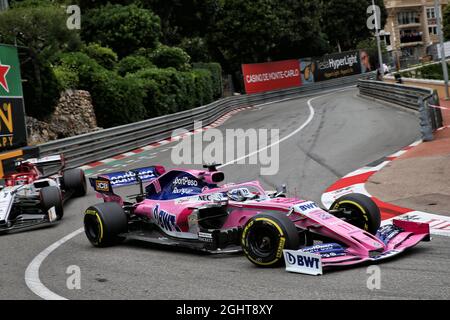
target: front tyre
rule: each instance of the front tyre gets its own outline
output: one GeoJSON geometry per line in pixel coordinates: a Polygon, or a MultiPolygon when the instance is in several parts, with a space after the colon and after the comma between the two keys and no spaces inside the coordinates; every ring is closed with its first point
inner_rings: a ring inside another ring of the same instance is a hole
{"type": "Polygon", "coordinates": [[[363,194],[354,193],[352,194],[345,195],[337,199],[330,208],[330,210],[337,210],[343,212],[348,212],[348,214],[344,213],[345,220],[351,224],[372,234],[375,235],[381,224],[381,216],[379,208],[371,198],[363,194]]]}
{"type": "Polygon", "coordinates": [[[285,215],[281,213],[265,213],[263,214],[258,214],[251,218],[244,227],[241,240],[241,245],[245,256],[254,264],[261,267],[276,267],[284,264],[283,249],[290,249],[297,250],[300,244],[299,235],[297,229],[292,221],[285,215]]]}
{"type": "Polygon", "coordinates": [[[85,233],[91,244],[97,247],[107,247],[118,243],[124,239],[118,235],[127,232],[127,218],[125,212],[119,204],[115,202],[108,202],[95,205],[90,207],[85,211],[84,224],[85,233]]]}
{"type": "Polygon", "coordinates": [[[61,220],[64,214],[63,207],[61,192],[59,188],[55,186],[49,186],[42,188],[39,192],[41,208],[44,212],[48,212],[53,206],[55,208],[56,218],[57,220],[61,220]]]}

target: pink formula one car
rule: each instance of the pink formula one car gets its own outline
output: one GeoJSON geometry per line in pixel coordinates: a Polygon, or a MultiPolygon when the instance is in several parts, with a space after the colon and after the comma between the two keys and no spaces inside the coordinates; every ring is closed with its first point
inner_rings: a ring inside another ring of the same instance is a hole
{"type": "Polygon", "coordinates": [[[171,170],[167,172],[160,166],[138,169],[127,172],[112,173],[89,179],[92,185],[104,202],[91,206],[85,211],[84,222],[86,236],[94,246],[101,247],[113,245],[126,238],[166,245],[184,247],[214,253],[226,253],[242,251],[249,260],[259,266],[269,267],[287,263],[297,263],[304,267],[313,267],[315,261],[309,256],[318,257],[322,267],[351,265],[368,261],[374,261],[394,256],[424,240],[430,240],[428,224],[400,221],[380,227],[380,212],[375,203],[369,198],[361,194],[346,195],[337,200],[329,210],[321,209],[315,202],[285,197],[283,192],[266,192],[257,181],[238,184],[225,184],[218,186],[224,179],[224,174],[214,166],[205,166],[205,170],[171,170]],[[127,202],[113,192],[113,188],[130,184],[140,184],[140,193],[130,197],[134,202],[127,202]],[[143,181],[149,182],[144,189],[143,181]],[[299,254],[293,255],[293,250],[299,254]]]}

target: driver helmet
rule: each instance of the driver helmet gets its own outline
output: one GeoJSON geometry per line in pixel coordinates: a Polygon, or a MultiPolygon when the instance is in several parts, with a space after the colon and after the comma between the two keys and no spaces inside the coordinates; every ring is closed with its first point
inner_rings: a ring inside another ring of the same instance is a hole
{"type": "Polygon", "coordinates": [[[254,195],[246,188],[239,188],[237,189],[233,189],[228,192],[228,196],[232,201],[241,202],[245,201],[245,200],[253,198],[254,195]]]}

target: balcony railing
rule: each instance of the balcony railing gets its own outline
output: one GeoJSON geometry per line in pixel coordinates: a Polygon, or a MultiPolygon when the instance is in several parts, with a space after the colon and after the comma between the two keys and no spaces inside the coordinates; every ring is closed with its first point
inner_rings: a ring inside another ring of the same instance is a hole
{"type": "Polygon", "coordinates": [[[400,41],[403,45],[405,43],[422,42],[423,40],[423,36],[421,35],[405,35],[400,37],[400,41]]]}

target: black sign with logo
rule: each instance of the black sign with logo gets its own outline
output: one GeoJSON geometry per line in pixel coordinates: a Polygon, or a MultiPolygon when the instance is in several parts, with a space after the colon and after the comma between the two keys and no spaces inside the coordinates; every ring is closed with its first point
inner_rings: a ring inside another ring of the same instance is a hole
{"type": "Polygon", "coordinates": [[[0,97],[0,150],[3,151],[15,149],[23,147],[27,145],[27,137],[25,120],[23,98],[0,97]]]}
{"type": "Polygon", "coordinates": [[[362,73],[360,54],[360,51],[351,51],[349,52],[332,54],[323,56],[322,58],[316,60],[315,73],[315,82],[324,81],[338,78],[348,76],[354,75],[362,73]]]}

